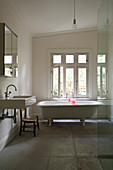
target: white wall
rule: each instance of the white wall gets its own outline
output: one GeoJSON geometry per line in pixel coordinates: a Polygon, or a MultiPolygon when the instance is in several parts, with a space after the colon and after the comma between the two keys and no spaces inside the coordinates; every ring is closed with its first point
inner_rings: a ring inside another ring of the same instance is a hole
{"type": "Polygon", "coordinates": [[[98,13],[98,52],[101,53],[106,53],[107,57],[108,65],[107,82],[108,98],[108,100],[106,100],[107,105],[105,104],[107,111],[108,114],[111,121],[112,120],[113,122],[113,1],[111,0],[105,1],[107,0],[103,0],[99,10],[98,13]],[[107,24],[106,20],[109,20],[109,23],[107,24]],[[105,11],[107,11],[107,15],[106,13],[105,11]],[[108,5],[106,3],[107,1],[108,5]]]}
{"type": "MultiPolygon", "coordinates": [[[[5,22],[18,36],[18,48],[19,66],[19,77],[17,78],[8,78],[0,77],[0,97],[3,97],[6,90],[6,87],[11,83],[17,86],[18,92],[16,93],[13,88],[11,89],[13,94],[27,94],[31,95],[32,93],[32,37],[25,27],[21,20],[19,18],[14,10],[10,5],[8,0],[0,0],[0,22],[5,22]]],[[[4,146],[4,143],[8,140],[9,136],[10,138],[12,133],[13,137],[15,134],[13,133],[17,127],[17,123],[16,126],[11,119],[5,119],[0,122],[0,148],[1,150],[4,146]]]]}
{"type": "Polygon", "coordinates": [[[111,115],[110,113],[110,118],[113,122],[113,22],[110,26],[108,33],[108,71],[109,77],[108,76],[109,80],[108,86],[109,84],[108,89],[109,96],[111,103],[110,108],[111,112],[110,110],[111,115]]]}
{"type": "MultiPolygon", "coordinates": [[[[95,30],[91,30],[93,31],[80,32],[64,34],[47,36],[45,37],[34,37],[33,40],[33,94],[37,95],[37,99],[38,101],[46,99],[48,99],[48,90],[49,88],[47,72],[48,74],[48,53],[50,50],[51,49],[88,49],[92,51],[90,58],[92,66],[90,71],[92,72],[90,78],[92,82],[91,83],[91,96],[94,100],[95,99],[97,95],[96,82],[96,65],[97,45],[97,31],[95,30]]],[[[36,106],[34,109],[35,112],[38,112],[38,110],[36,106]]]]}
{"type": "Polygon", "coordinates": [[[108,66],[109,80],[109,98],[113,100],[113,22],[110,28],[109,27],[108,36],[108,66]]]}

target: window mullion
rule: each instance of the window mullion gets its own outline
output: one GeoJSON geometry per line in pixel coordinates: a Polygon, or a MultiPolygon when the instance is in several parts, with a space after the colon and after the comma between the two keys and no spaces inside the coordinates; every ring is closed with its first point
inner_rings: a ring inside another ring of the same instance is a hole
{"type": "Polygon", "coordinates": [[[60,66],[58,66],[58,96],[60,99],[60,66]]]}
{"type": "Polygon", "coordinates": [[[77,97],[78,93],[77,95],[78,87],[78,74],[77,76],[78,72],[77,70],[78,68],[78,55],[76,53],[74,56],[75,61],[74,59],[75,67],[75,77],[74,75],[75,79],[75,97],[77,97]]]}
{"type": "Polygon", "coordinates": [[[64,97],[66,97],[66,69],[64,65],[63,70],[63,76],[64,82],[63,86],[64,90],[64,94],[63,92],[64,97]]]}
{"type": "Polygon", "coordinates": [[[52,79],[51,84],[51,95],[50,95],[52,99],[53,97],[53,67],[51,70],[51,81],[52,79]]]}
{"type": "Polygon", "coordinates": [[[101,76],[100,81],[100,90],[101,88],[100,92],[100,96],[102,97],[102,66],[100,66],[100,76],[101,74],[100,78],[101,76]]]}
{"type": "Polygon", "coordinates": [[[76,67],[74,67],[74,97],[76,97],[76,67]]]}
{"type": "Polygon", "coordinates": [[[76,94],[78,98],[78,65],[76,68],[76,94]]]}
{"type": "Polygon", "coordinates": [[[89,97],[89,87],[88,80],[88,76],[89,72],[88,67],[86,67],[86,96],[89,97]]]}

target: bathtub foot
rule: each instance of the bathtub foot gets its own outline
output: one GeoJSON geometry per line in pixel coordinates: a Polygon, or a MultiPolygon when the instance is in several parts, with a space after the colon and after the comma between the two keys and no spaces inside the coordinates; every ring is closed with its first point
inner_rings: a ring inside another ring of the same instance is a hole
{"type": "Polygon", "coordinates": [[[50,117],[48,120],[48,125],[51,126],[52,126],[52,119],[50,117]]]}
{"type": "Polygon", "coordinates": [[[85,126],[85,118],[82,118],[81,121],[83,126],[85,126]]]}

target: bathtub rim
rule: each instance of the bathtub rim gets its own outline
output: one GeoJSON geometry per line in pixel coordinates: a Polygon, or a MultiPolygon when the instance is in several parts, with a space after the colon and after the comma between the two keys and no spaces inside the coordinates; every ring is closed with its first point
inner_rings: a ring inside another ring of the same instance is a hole
{"type": "Polygon", "coordinates": [[[60,101],[62,102],[58,101],[48,100],[43,100],[45,101],[41,101],[37,103],[37,106],[42,107],[83,107],[81,106],[86,107],[84,106],[88,107],[86,106],[93,106],[91,107],[95,106],[99,106],[104,104],[103,103],[98,101],[78,101],[74,104],[71,103],[67,101],[60,101]],[[47,104],[47,101],[49,103],[50,101],[50,104],[47,104]],[[56,105],[55,103],[56,101],[56,105]]]}

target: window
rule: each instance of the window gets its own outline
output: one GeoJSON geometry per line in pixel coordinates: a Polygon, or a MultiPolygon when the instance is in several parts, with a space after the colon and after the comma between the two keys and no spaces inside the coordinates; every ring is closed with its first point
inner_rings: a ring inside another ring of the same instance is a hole
{"type": "Polygon", "coordinates": [[[69,95],[74,93],[74,68],[66,68],[66,94],[68,94],[69,95]]]}
{"type": "Polygon", "coordinates": [[[61,63],[61,55],[54,55],[53,57],[53,61],[54,65],[56,63],[61,63]]]}
{"type": "Polygon", "coordinates": [[[97,96],[102,98],[107,96],[107,82],[106,84],[107,80],[106,82],[107,78],[107,68],[106,55],[104,54],[100,54],[98,55],[97,56],[97,96]]]}
{"type": "Polygon", "coordinates": [[[54,68],[53,69],[53,96],[58,96],[58,77],[59,71],[58,67],[54,68]]]}
{"type": "Polygon", "coordinates": [[[5,55],[4,58],[4,64],[12,64],[12,56],[10,55],[5,55]]]}
{"type": "Polygon", "coordinates": [[[97,56],[97,63],[106,63],[106,55],[101,55],[103,54],[97,56]]]}
{"type": "Polygon", "coordinates": [[[86,63],[86,55],[80,55],[82,54],[78,55],[78,63],[86,63]]]}
{"type": "Polygon", "coordinates": [[[71,54],[65,53],[57,54],[51,53],[51,58],[52,56],[51,63],[51,90],[52,98],[60,98],[65,97],[69,98],[74,97],[88,97],[88,66],[89,68],[88,61],[88,53],[75,53],[71,54]]]}
{"type": "Polygon", "coordinates": [[[86,95],[86,89],[87,91],[86,86],[86,68],[78,68],[78,93],[81,95],[86,95]]]}
{"type": "Polygon", "coordinates": [[[74,63],[74,55],[66,55],[66,63],[74,63]]]}

